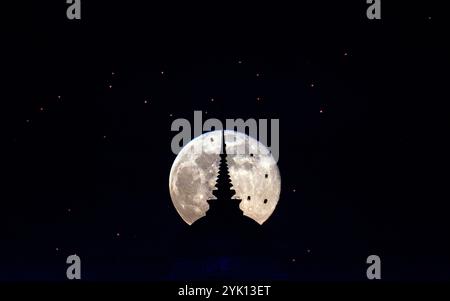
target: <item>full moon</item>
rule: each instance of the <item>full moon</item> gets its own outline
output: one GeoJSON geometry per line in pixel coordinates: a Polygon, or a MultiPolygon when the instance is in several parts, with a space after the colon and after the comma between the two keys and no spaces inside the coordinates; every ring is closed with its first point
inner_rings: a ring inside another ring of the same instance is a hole
{"type": "MultiPolygon", "coordinates": [[[[269,149],[257,140],[245,134],[233,131],[225,130],[224,134],[226,146],[228,168],[233,187],[237,194],[232,198],[241,199],[240,208],[245,215],[262,224],[269,218],[275,209],[279,199],[281,187],[281,181],[279,169],[269,149]]],[[[172,166],[169,179],[169,190],[172,201],[177,211],[184,221],[190,225],[205,215],[209,208],[207,199],[215,199],[212,192],[215,188],[216,181],[218,174],[221,149],[222,145],[222,131],[213,131],[202,135],[189,142],[179,153],[172,166]]]]}

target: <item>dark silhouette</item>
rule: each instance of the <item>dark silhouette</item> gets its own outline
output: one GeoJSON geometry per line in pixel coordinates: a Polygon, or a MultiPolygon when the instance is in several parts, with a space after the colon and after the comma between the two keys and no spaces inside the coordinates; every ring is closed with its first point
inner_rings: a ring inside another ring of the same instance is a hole
{"type": "Polygon", "coordinates": [[[232,189],[232,185],[228,170],[226,147],[224,131],[222,133],[222,150],[220,157],[219,173],[213,195],[217,198],[208,200],[209,209],[206,213],[206,216],[196,221],[191,227],[192,232],[196,240],[205,247],[204,251],[206,251],[211,255],[219,254],[224,255],[234,254],[238,253],[242,255],[242,253],[248,251],[250,246],[255,246],[255,240],[258,240],[256,236],[260,231],[261,226],[252,219],[244,215],[239,206],[241,199],[232,199],[236,192],[232,189]]]}
{"type": "Polygon", "coordinates": [[[270,234],[270,228],[267,228],[267,224],[261,225],[243,214],[239,207],[241,199],[233,199],[236,193],[232,188],[232,182],[229,175],[227,159],[230,159],[231,155],[227,155],[226,150],[225,136],[223,131],[222,136],[222,151],[220,155],[219,172],[213,194],[216,198],[208,200],[209,208],[205,216],[193,223],[190,227],[186,227],[186,232],[177,239],[180,245],[178,251],[183,254],[174,263],[174,270],[182,279],[197,280],[231,280],[272,279],[277,275],[282,275],[271,259],[274,238],[270,234]]]}

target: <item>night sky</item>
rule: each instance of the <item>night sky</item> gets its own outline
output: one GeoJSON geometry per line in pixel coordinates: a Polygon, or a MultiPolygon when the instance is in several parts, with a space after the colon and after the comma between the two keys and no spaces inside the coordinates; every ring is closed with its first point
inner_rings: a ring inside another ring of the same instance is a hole
{"type": "Polygon", "coordinates": [[[203,119],[280,119],[280,155],[278,164],[282,182],[280,202],[265,226],[264,243],[258,252],[224,259],[227,279],[249,279],[319,281],[366,281],[366,258],[373,253],[381,257],[384,281],[427,281],[450,280],[450,263],[448,241],[448,162],[446,149],[448,112],[448,71],[449,63],[448,28],[442,8],[430,2],[382,1],[382,20],[367,20],[366,1],[304,1],[294,6],[280,3],[247,5],[224,2],[212,5],[160,4],[82,0],[82,20],[67,20],[65,1],[42,2],[5,9],[1,34],[1,87],[2,144],[0,208],[0,281],[66,281],[66,257],[74,253],[81,257],[83,279],[96,281],[205,279],[206,268],[218,264],[201,253],[188,255],[183,246],[188,225],[179,217],[170,199],[168,184],[170,168],[175,158],[169,144],[176,133],[169,128],[176,118],[185,118],[193,122],[194,110],[203,110],[203,119]]]}

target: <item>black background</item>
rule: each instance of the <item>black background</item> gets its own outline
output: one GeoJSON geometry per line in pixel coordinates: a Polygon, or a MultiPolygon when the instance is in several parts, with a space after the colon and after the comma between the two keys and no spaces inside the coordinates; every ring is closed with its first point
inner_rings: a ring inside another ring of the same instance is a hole
{"type": "Polygon", "coordinates": [[[280,2],[249,4],[222,2],[212,4],[172,3],[163,5],[126,1],[82,1],[82,20],[67,20],[65,1],[48,1],[2,9],[1,75],[2,149],[1,170],[3,176],[0,198],[0,280],[65,280],[66,256],[76,253],[82,258],[84,280],[157,280],[202,278],[202,273],[190,271],[195,258],[186,257],[176,239],[187,229],[171,203],[167,185],[170,168],[175,156],[169,148],[173,135],[169,128],[175,118],[193,119],[193,110],[207,111],[203,118],[280,119],[280,169],[283,187],[278,207],[266,225],[268,247],[244,262],[230,278],[293,280],[365,280],[366,256],[377,253],[382,259],[384,280],[449,280],[448,215],[446,142],[448,65],[448,32],[443,8],[429,1],[382,1],[382,21],[366,19],[366,2],[362,1],[303,1],[294,5],[280,2]]]}

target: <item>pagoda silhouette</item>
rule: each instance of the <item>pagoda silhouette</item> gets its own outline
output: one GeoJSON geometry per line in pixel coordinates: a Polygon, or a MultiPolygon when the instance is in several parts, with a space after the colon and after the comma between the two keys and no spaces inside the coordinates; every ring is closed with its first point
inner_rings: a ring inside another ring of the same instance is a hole
{"type": "Polygon", "coordinates": [[[225,132],[222,130],[222,150],[220,156],[219,170],[216,182],[215,188],[212,192],[215,198],[207,200],[209,207],[204,216],[194,222],[191,226],[184,228],[184,233],[177,238],[178,245],[175,249],[180,255],[173,264],[173,274],[171,279],[198,280],[216,280],[257,279],[262,275],[278,270],[271,265],[272,248],[270,230],[266,224],[261,225],[243,213],[239,206],[242,200],[235,198],[236,192],[233,188],[229,173],[227,160],[233,159],[232,154],[228,155],[226,149],[225,132]]]}
{"type": "Polygon", "coordinates": [[[224,130],[222,133],[222,150],[220,156],[219,172],[215,187],[217,188],[211,192],[217,198],[208,200],[209,208],[205,216],[199,219],[192,224],[191,228],[195,238],[199,240],[205,248],[204,250],[211,254],[227,254],[240,253],[248,248],[252,243],[261,227],[256,221],[244,215],[242,210],[238,207],[242,200],[232,197],[237,193],[233,189],[228,169],[226,146],[224,130]]]}

